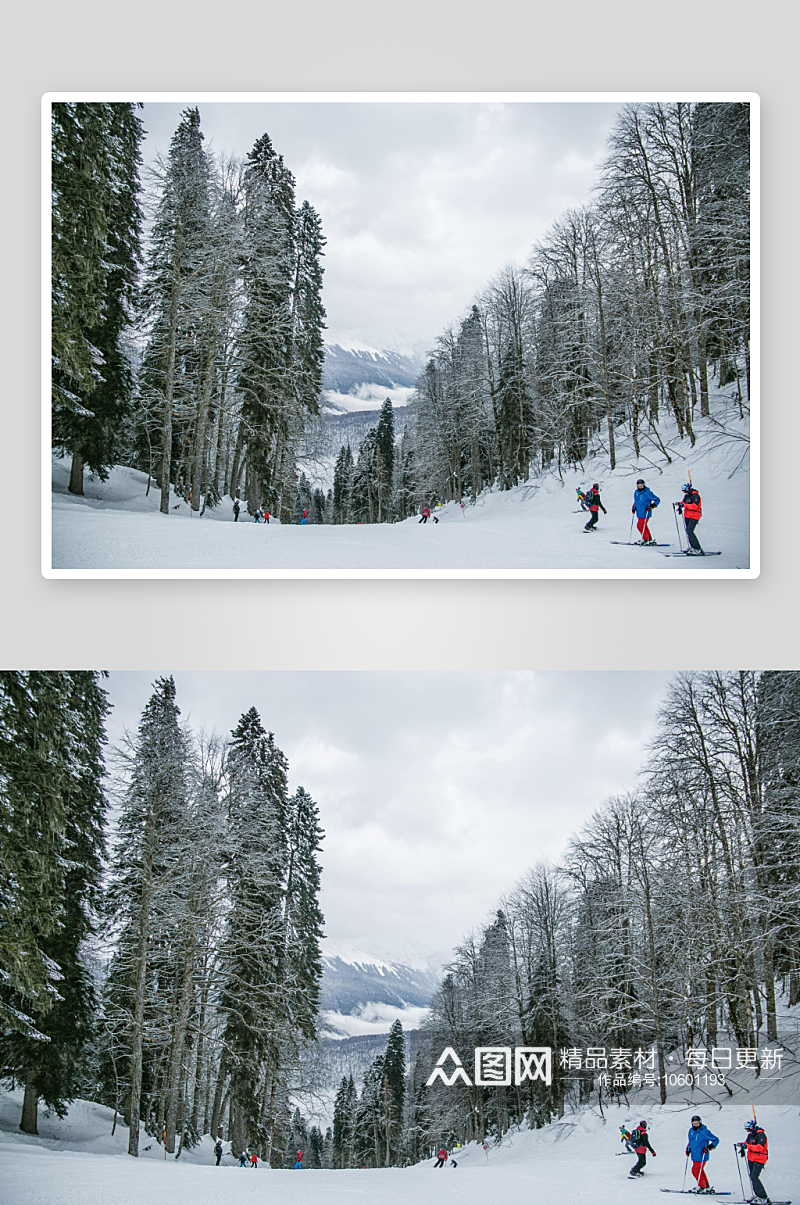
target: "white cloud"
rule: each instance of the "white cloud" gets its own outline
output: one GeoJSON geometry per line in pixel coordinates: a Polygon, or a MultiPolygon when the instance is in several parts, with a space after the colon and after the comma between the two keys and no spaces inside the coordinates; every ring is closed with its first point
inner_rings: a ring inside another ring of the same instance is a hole
{"type": "MultiPolygon", "coordinates": [[[[499,897],[539,858],[559,859],[569,838],[606,797],[635,788],[667,673],[175,673],[179,704],[193,725],[229,732],[246,709],[254,704],[289,760],[290,788],[303,785],[317,801],[326,835],[322,850],[324,931],[333,939],[388,958],[399,943],[410,942],[423,953],[442,957],[487,915],[499,897]]],[[[152,688],[153,675],[115,672],[111,675],[112,737],[117,740],[122,724],[134,729],[152,688]]],[[[405,633],[387,633],[387,639],[413,640],[414,625],[431,617],[412,613],[405,633]]]]}
{"type": "MultiPolygon", "coordinates": [[[[324,297],[330,326],[384,347],[401,331],[431,346],[446,324],[457,321],[480,289],[509,261],[521,261],[562,210],[588,202],[608,132],[620,107],[609,103],[520,103],[200,104],[201,121],[208,145],[243,157],[265,129],[297,179],[299,199],[308,199],[320,212],[327,241],[324,297]]],[[[145,149],[146,159],[166,150],[185,104],[146,104],[143,118],[150,133],[145,149]]]]}

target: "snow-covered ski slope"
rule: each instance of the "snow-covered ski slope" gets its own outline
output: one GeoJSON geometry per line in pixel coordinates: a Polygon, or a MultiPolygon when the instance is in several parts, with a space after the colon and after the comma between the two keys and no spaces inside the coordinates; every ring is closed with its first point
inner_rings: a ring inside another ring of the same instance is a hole
{"type": "Polygon", "coordinates": [[[756,523],[750,540],[751,478],[746,423],[732,399],[716,395],[711,419],[697,419],[695,448],[666,422],[657,438],[643,433],[637,458],[629,438],[619,440],[615,472],[609,471],[607,454],[600,448],[581,468],[545,475],[508,491],[490,490],[462,511],[454,502],[435,511],[440,523],[419,524],[418,516],[396,524],[314,526],[254,524],[244,512],[234,524],[230,497],[201,517],[190,517],[187,505],[173,495],[170,516],[159,514],[159,491],[153,485],[146,498],[147,476],[132,469],[115,468],[106,484],[87,476],[84,499],[67,494],[68,460],[53,461],[52,559],[45,525],[43,573],[57,577],[620,577],[755,577],[759,567],[756,523]],[[711,558],[662,555],[679,549],[673,507],[689,474],[703,497],[703,518],[696,531],[702,545],[723,555],[711,558]],[[611,542],[631,540],[631,505],[636,479],[642,475],[661,501],[652,524],[653,537],[670,548],[637,547],[611,542]],[[586,534],[583,529],[589,514],[576,510],[576,488],[598,482],[607,517],[601,513],[597,532],[586,534]]]}
{"type": "MultiPolygon", "coordinates": [[[[192,1205],[244,1205],[266,1201],[279,1205],[533,1205],[546,1200],[565,1205],[663,1205],[669,1199],[660,1188],[680,1189],[684,1182],[686,1134],[697,1105],[653,1106],[646,1112],[656,1159],[649,1155],[645,1177],[634,1182],[627,1177],[636,1156],[614,1157],[620,1146],[619,1125],[638,1123],[642,1113],[619,1108],[585,1109],[543,1129],[506,1134],[500,1147],[490,1146],[487,1154],[476,1144],[452,1152],[459,1166],[435,1169],[432,1161],[406,1169],[274,1171],[268,1168],[240,1169],[229,1156],[216,1168],[209,1139],[176,1162],[143,1133],[138,1161],[127,1156],[127,1129],[119,1124],[111,1139],[112,1111],[101,1106],[75,1101],[66,1120],[40,1117],[38,1139],[18,1132],[21,1092],[0,1096],[0,1197],[5,1205],[192,1205]]],[[[770,1156],[762,1180],[771,1198],[800,1200],[799,1106],[758,1106],[758,1119],[768,1133],[770,1156]]],[[[753,1115],[748,1105],[700,1106],[698,1111],[720,1142],[707,1167],[711,1184],[732,1195],[721,1199],[731,1205],[741,1199],[733,1142],[745,1138],[744,1121],[753,1115]]],[[[693,1184],[689,1168],[685,1187],[693,1184]]]]}

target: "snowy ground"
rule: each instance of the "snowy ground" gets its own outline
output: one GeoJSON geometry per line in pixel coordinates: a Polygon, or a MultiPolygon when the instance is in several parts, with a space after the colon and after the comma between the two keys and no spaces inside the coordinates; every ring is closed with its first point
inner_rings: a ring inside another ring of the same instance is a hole
{"type": "MultiPolygon", "coordinates": [[[[140,1159],[127,1157],[127,1130],[121,1125],[111,1139],[112,1111],[86,1102],[75,1102],[66,1121],[40,1118],[38,1139],[20,1134],[17,1128],[21,1093],[0,1095],[0,1197],[5,1205],[144,1205],[156,1201],[169,1205],[246,1205],[267,1200],[273,1205],[526,1205],[546,1200],[565,1205],[617,1205],[630,1202],[666,1205],[660,1188],[681,1189],[684,1174],[686,1134],[696,1105],[653,1106],[646,1113],[657,1158],[648,1157],[646,1177],[634,1182],[626,1176],[636,1157],[618,1156],[620,1124],[637,1124],[642,1113],[615,1108],[584,1110],[544,1129],[506,1135],[501,1146],[484,1152],[474,1144],[454,1153],[459,1167],[434,1170],[432,1161],[407,1169],[302,1172],[240,1169],[229,1157],[216,1169],[209,1140],[176,1162],[143,1135],[140,1159]]],[[[762,1180],[772,1200],[797,1198],[800,1187],[799,1108],[784,1106],[758,1106],[758,1119],[768,1133],[770,1158],[762,1180]]],[[[745,1138],[744,1121],[752,1115],[748,1105],[700,1108],[706,1123],[721,1141],[709,1164],[709,1178],[718,1191],[732,1193],[723,1202],[740,1202],[738,1170],[732,1144],[745,1138]]]]}
{"type": "Polygon", "coordinates": [[[620,441],[617,469],[612,474],[602,453],[585,463],[582,470],[564,471],[563,480],[552,474],[507,492],[491,491],[462,512],[454,502],[438,510],[439,524],[420,525],[416,517],[393,525],[290,526],[255,524],[243,516],[234,524],[230,498],[199,519],[178,497],[168,517],[159,513],[159,491],[153,486],[146,498],[146,475],[117,467],[106,484],[87,476],[84,499],[67,494],[68,460],[53,461],[52,530],[52,568],[45,534],[43,568],[45,576],[70,576],[423,577],[517,577],[757,576],[757,540],[750,544],[750,471],[746,444],[737,438],[745,427],[718,397],[713,419],[696,421],[697,444],[694,449],[665,429],[670,464],[652,440],[644,439],[638,461],[629,445],[620,441]],[[665,557],[679,548],[673,509],[689,471],[703,498],[703,518],[697,530],[702,547],[723,552],[712,558],[665,557]],[[623,546],[610,541],[631,539],[631,498],[640,475],[663,501],[651,526],[655,538],[671,545],[662,549],[623,546]],[[587,536],[582,529],[589,515],[576,509],[576,488],[597,481],[609,516],[600,515],[599,530],[587,536]],[[722,418],[728,431],[722,435],[718,423],[722,418]]]}

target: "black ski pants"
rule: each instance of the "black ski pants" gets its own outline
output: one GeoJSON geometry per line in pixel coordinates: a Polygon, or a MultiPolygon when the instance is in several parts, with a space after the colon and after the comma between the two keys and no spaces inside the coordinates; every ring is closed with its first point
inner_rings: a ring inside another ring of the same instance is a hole
{"type": "Polygon", "coordinates": [[[221,1159],[222,1155],[221,1153],[216,1155],[216,1166],[219,1166],[221,1159]]]}
{"type": "Polygon", "coordinates": [[[423,515],[419,522],[422,523],[427,523],[428,517],[427,515],[423,515]]]}
{"type": "Polygon", "coordinates": [[[589,530],[593,528],[597,525],[599,518],[599,510],[596,510],[591,513],[591,517],[589,521],[585,526],[585,530],[589,530]]]}
{"type": "Polygon", "coordinates": [[[443,1167],[445,1164],[445,1160],[440,1158],[439,1158],[435,1166],[437,1168],[443,1167]]]}
{"type": "Polygon", "coordinates": [[[635,1174],[641,1171],[646,1166],[646,1152],[643,1152],[638,1155],[638,1163],[630,1170],[630,1174],[635,1174]]]}
{"type": "Polygon", "coordinates": [[[695,529],[699,520],[684,516],[684,521],[689,545],[696,550],[701,551],[701,546],[695,534],[695,529]]]}
{"type": "Polygon", "coordinates": [[[763,1186],[760,1181],[760,1176],[764,1165],[760,1163],[749,1160],[747,1160],[748,1171],[754,1192],[756,1197],[762,1200],[767,1200],[767,1194],[763,1186]]]}

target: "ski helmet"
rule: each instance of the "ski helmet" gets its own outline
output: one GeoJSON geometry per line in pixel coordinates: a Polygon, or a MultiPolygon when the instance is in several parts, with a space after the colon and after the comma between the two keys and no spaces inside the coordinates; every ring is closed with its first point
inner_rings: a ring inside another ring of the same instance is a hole
{"type": "Polygon", "coordinates": [[[637,487],[641,485],[642,487],[646,484],[644,480],[645,479],[638,479],[636,485],[637,483],[637,487]]]}
{"type": "Polygon", "coordinates": [[[693,488],[690,482],[682,486],[682,490],[685,494],[685,492],[690,492],[693,488]]]}
{"type": "Polygon", "coordinates": [[[646,1120],[643,1120],[639,1122],[639,1128],[641,1129],[645,1129],[647,1128],[647,1124],[646,1120]]]}
{"type": "Polygon", "coordinates": [[[702,1119],[699,1116],[695,1115],[691,1118],[691,1123],[697,1122],[701,1123],[702,1119]]]}
{"type": "Polygon", "coordinates": [[[745,1123],[746,1130],[751,1131],[757,1128],[757,1124],[754,1120],[750,1120],[745,1123]]]}
{"type": "Polygon", "coordinates": [[[592,488],[592,489],[596,490],[600,488],[599,487],[598,483],[593,483],[592,488]]]}

